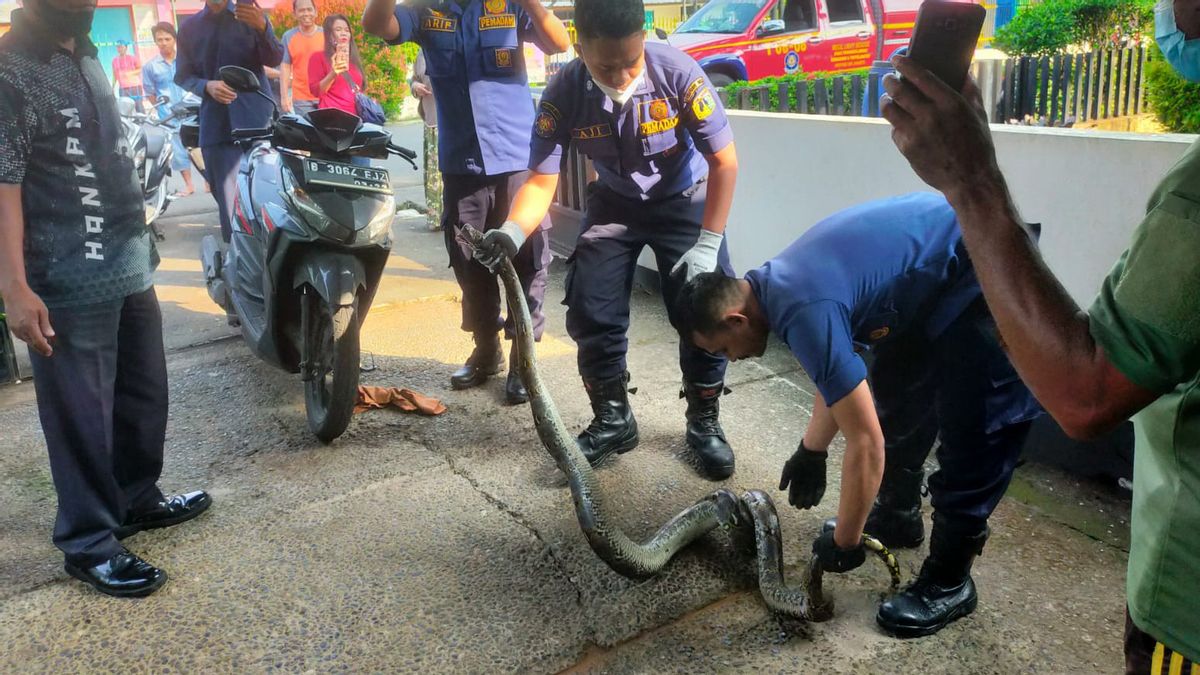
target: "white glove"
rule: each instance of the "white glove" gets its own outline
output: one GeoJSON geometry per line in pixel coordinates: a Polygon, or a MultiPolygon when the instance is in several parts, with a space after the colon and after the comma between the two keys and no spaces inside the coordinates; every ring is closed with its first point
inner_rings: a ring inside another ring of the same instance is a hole
{"type": "Polygon", "coordinates": [[[474,255],[475,259],[495,274],[504,260],[513,258],[524,244],[526,237],[520,225],[512,221],[507,221],[500,228],[488,231],[484,236],[482,243],[477,249],[474,255]]]}
{"type": "Polygon", "coordinates": [[[671,275],[673,277],[680,273],[680,269],[685,269],[684,283],[689,282],[700,274],[716,271],[718,263],[718,256],[723,239],[723,235],[706,230],[702,230],[696,244],[680,258],[672,270],[671,275]]]}

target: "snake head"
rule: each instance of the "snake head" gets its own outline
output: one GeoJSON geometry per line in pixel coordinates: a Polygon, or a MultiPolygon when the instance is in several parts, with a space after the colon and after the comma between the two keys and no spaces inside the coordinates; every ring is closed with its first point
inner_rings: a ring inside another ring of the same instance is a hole
{"type": "Polygon", "coordinates": [[[717,517],[721,527],[726,529],[736,528],[749,521],[748,514],[744,512],[741,502],[733,492],[725,489],[719,489],[712,495],[717,511],[717,517]]]}

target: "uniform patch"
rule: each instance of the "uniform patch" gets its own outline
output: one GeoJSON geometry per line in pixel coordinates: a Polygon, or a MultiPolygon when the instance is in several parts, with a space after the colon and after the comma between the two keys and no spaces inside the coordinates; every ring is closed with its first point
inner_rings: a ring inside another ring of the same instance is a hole
{"type": "Polygon", "coordinates": [[[692,103],[692,111],[697,121],[702,121],[711,116],[716,109],[716,102],[711,90],[706,87],[701,92],[696,95],[695,99],[692,103]]]}
{"type": "Polygon", "coordinates": [[[513,14],[503,14],[495,16],[484,16],[479,19],[479,29],[482,31],[500,29],[516,29],[516,16],[513,14]]]}
{"type": "Polygon", "coordinates": [[[573,140],[589,140],[613,136],[611,125],[607,123],[587,127],[574,129],[570,132],[573,140]]]}
{"type": "Polygon", "coordinates": [[[693,81],[686,89],[683,97],[682,98],[685,106],[691,104],[693,99],[696,94],[706,83],[704,78],[700,77],[693,81]]]}
{"type": "Polygon", "coordinates": [[[645,122],[640,125],[640,130],[641,136],[646,137],[656,134],[667,132],[673,130],[678,126],[679,119],[678,116],[660,120],[645,122]]]}
{"type": "Polygon", "coordinates": [[[426,31],[445,32],[456,33],[457,25],[457,19],[449,18],[442,16],[430,16],[424,18],[422,24],[422,30],[426,31]]]}
{"type": "Polygon", "coordinates": [[[877,329],[873,330],[869,335],[869,339],[873,341],[881,340],[886,337],[890,334],[890,328],[886,327],[884,327],[877,329]]]}
{"type": "Polygon", "coordinates": [[[486,0],[485,7],[487,14],[494,15],[499,15],[505,13],[508,4],[506,0],[486,0]]]}
{"type": "Polygon", "coordinates": [[[538,115],[535,121],[535,130],[537,135],[542,138],[549,139],[553,137],[557,130],[557,120],[554,115],[547,111],[543,110],[538,115]]]}
{"type": "Polygon", "coordinates": [[[650,119],[654,121],[661,121],[667,119],[670,115],[670,109],[668,103],[663,99],[650,102],[648,107],[650,119]]]}
{"type": "Polygon", "coordinates": [[[497,49],[495,53],[496,66],[499,68],[513,68],[513,50],[509,49],[497,49]]]}

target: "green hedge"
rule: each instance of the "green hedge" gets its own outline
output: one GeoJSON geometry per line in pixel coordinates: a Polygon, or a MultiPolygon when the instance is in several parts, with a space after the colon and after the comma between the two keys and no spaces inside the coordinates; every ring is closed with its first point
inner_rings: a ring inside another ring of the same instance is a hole
{"type": "Polygon", "coordinates": [[[1179,76],[1165,60],[1156,46],[1151,49],[1151,56],[1147,69],[1146,96],[1152,112],[1161,124],[1170,131],[1180,133],[1200,133],[1200,84],[1192,83],[1179,76]]]}
{"type": "Polygon", "coordinates": [[[1069,46],[1088,44],[1094,49],[1120,45],[1126,38],[1137,38],[1145,34],[1152,25],[1154,0],[1044,0],[1040,3],[1023,5],[1011,22],[996,31],[993,46],[1014,56],[1045,56],[1064,52],[1069,46]]]}
{"type": "MultiPolygon", "coordinates": [[[[856,75],[862,76],[865,90],[868,70],[864,69],[833,74],[820,72],[795,74],[775,77],[769,77],[750,82],[738,81],[723,88],[732,103],[738,101],[742,90],[753,89],[764,86],[769,87],[769,110],[781,110],[777,86],[782,82],[790,83],[788,93],[790,109],[794,110],[799,109],[798,100],[798,83],[804,81],[809,83],[807,94],[809,111],[815,108],[815,96],[813,84],[818,80],[824,80],[828,90],[832,95],[834,79],[845,78],[846,96],[850,97],[850,78],[856,75]]],[[[761,93],[757,91],[751,91],[749,97],[751,107],[757,110],[760,104],[761,93]]]]}

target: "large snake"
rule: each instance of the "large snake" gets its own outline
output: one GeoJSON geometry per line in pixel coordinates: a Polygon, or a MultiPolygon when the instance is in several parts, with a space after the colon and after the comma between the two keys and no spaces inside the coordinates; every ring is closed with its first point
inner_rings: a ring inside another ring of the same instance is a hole
{"type": "MultiPolygon", "coordinates": [[[[504,286],[509,310],[515,317],[520,376],[530,396],[530,403],[538,436],[562,472],[567,476],[580,526],[594,552],[618,574],[639,580],[658,574],[679,551],[716,528],[726,528],[742,535],[753,534],[760,592],[769,608],[782,616],[805,621],[823,621],[832,617],[833,605],[822,590],[822,569],[815,558],[809,563],[802,588],[789,587],[784,577],[780,523],[776,509],[768,494],[755,490],[747,491],[740,499],[727,489],[718,489],[672,518],[647,540],[639,543],[628,537],[610,517],[611,512],[589,463],[564,424],[536,364],[532,323],[521,283],[510,260],[505,259],[497,271],[504,286]]],[[[883,561],[891,575],[892,591],[900,585],[900,568],[894,556],[875,538],[863,535],[863,544],[883,561]]],[[[462,228],[462,240],[473,249],[482,245],[482,233],[468,226],[462,228]]]]}

